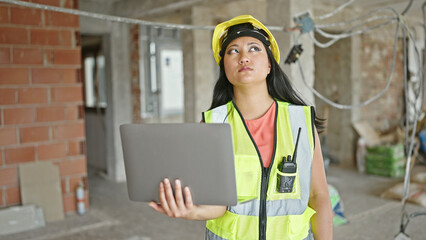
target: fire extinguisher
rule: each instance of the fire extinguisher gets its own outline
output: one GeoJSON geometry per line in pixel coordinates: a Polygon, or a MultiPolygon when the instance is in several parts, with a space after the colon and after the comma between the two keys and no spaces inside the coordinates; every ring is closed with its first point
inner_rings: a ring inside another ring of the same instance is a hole
{"type": "Polygon", "coordinates": [[[84,185],[82,181],[79,184],[79,185],[76,190],[77,206],[77,212],[79,215],[83,215],[85,212],[86,211],[85,206],[85,198],[84,185]]]}

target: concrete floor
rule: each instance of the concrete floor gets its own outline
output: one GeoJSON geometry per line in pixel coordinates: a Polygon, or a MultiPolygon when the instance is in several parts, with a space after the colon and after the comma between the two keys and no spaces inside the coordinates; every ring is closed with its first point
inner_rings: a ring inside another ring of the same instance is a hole
{"type": "MultiPolygon", "coordinates": [[[[0,239],[10,240],[27,239],[42,240],[40,239],[50,240],[59,239],[63,240],[92,239],[157,240],[180,239],[204,239],[204,221],[191,221],[171,219],[155,212],[143,203],[132,202],[128,200],[126,187],[125,183],[116,183],[108,181],[94,173],[89,173],[90,209],[85,215],[81,216],[74,214],[68,215],[65,220],[47,224],[44,228],[6,236],[0,236],[0,239]]],[[[331,166],[328,171],[328,182],[337,188],[343,201],[345,214],[350,223],[334,227],[334,239],[350,240],[385,239],[393,239],[399,228],[401,205],[398,201],[383,199],[379,196],[384,190],[401,180],[360,174],[353,169],[347,169],[331,166]]],[[[422,240],[426,239],[426,215],[411,220],[406,232],[414,239],[422,240]]],[[[425,207],[409,204],[407,208],[409,213],[416,211],[426,211],[425,207]]],[[[426,170],[422,165],[415,168],[426,170]]]]}

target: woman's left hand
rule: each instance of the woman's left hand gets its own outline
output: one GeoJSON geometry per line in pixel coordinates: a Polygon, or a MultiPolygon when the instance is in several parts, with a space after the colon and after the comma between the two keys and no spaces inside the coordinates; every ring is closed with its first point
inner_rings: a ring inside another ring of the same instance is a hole
{"type": "Polygon", "coordinates": [[[185,187],[182,189],[181,181],[178,179],[175,180],[175,194],[173,193],[173,189],[169,179],[165,178],[163,182],[160,183],[159,188],[159,196],[160,204],[153,202],[148,203],[152,208],[158,212],[168,215],[169,217],[178,218],[192,219],[195,206],[192,200],[192,195],[188,187],[185,187]]]}

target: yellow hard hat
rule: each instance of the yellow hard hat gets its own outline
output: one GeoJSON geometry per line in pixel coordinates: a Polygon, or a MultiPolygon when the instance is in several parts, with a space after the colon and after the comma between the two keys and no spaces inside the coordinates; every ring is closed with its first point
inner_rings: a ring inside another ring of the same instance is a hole
{"type": "Polygon", "coordinates": [[[280,58],[280,54],[278,46],[276,41],[274,37],[270,31],[259,21],[250,15],[242,15],[233,18],[225,22],[221,23],[216,26],[213,34],[212,43],[212,48],[215,60],[219,66],[221,59],[220,53],[222,48],[222,43],[228,32],[228,29],[232,26],[244,23],[249,23],[256,29],[262,30],[269,36],[267,36],[270,43],[270,49],[276,61],[279,63],[280,58]]]}

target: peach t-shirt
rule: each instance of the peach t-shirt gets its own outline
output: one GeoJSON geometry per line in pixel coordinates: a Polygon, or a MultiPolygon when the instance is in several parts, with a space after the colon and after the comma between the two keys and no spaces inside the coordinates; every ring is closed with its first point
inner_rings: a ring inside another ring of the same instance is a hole
{"type": "Polygon", "coordinates": [[[261,117],[257,119],[249,120],[245,120],[247,127],[257,146],[261,155],[264,167],[269,167],[272,160],[272,156],[274,148],[274,127],[276,107],[276,103],[274,102],[266,113],[261,117]]]}

